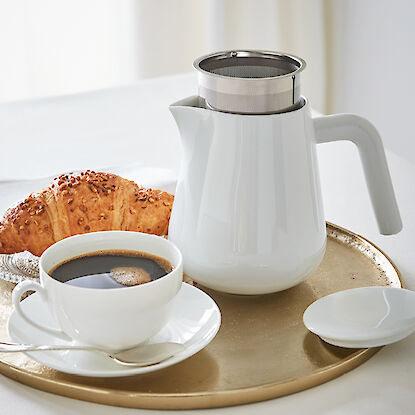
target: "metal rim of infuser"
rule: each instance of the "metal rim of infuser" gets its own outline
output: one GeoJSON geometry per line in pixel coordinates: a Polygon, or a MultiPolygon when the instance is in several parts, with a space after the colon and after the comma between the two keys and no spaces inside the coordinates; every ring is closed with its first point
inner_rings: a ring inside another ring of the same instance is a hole
{"type": "Polygon", "coordinates": [[[212,109],[225,112],[244,114],[265,114],[286,112],[301,107],[301,89],[300,74],[304,69],[306,65],[305,61],[301,58],[283,53],[270,51],[234,50],[220,52],[203,56],[194,61],[193,66],[198,72],[199,96],[204,99],[207,106],[212,109]]]}

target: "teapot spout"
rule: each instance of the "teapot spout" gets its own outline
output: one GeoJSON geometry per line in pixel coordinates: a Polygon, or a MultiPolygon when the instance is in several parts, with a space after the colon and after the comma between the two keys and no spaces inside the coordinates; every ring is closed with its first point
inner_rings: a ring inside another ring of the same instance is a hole
{"type": "Polygon", "coordinates": [[[211,111],[200,106],[200,97],[196,96],[190,96],[174,103],[169,106],[169,109],[174,118],[179,129],[182,140],[186,140],[193,139],[196,135],[198,129],[203,126],[203,123],[208,119],[208,115],[211,111]]]}

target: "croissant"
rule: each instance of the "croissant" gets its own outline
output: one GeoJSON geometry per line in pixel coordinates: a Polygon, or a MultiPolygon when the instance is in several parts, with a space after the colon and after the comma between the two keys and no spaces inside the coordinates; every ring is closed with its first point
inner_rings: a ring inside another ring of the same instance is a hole
{"type": "Polygon", "coordinates": [[[8,210],[0,222],[0,253],[13,253],[27,250],[36,255],[41,255],[44,250],[57,241],[72,235],[105,230],[119,230],[136,231],[161,235],[167,234],[173,199],[171,194],[158,190],[146,189],[116,175],[87,170],[86,172],[64,174],[54,179],[52,183],[41,192],[33,193],[22,202],[8,210]]]}

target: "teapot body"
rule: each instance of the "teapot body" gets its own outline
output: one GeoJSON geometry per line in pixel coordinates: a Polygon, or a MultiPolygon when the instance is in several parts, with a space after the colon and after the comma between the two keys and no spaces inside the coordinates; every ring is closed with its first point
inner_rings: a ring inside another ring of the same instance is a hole
{"type": "Polygon", "coordinates": [[[195,96],[170,106],[178,124],[183,144],[183,158],[169,228],[169,239],[177,245],[184,257],[184,272],[200,284],[220,291],[237,294],[262,294],[284,290],[301,282],[318,266],[324,255],[326,243],[326,232],[316,154],[316,143],[310,105],[304,100],[303,107],[290,112],[267,115],[243,115],[226,113],[199,108],[195,96]]]}

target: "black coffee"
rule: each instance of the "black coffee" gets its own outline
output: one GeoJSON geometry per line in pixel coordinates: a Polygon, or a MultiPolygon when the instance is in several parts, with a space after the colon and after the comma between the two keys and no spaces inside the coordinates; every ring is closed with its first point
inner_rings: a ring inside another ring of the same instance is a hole
{"type": "Polygon", "coordinates": [[[88,288],[99,288],[103,289],[116,288],[121,288],[146,283],[159,278],[169,273],[172,269],[172,265],[165,259],[142,252],[132,251],[120,251],[112,250],[110,251],[102,251],[91,253],[70,259],[58,265],[49,271],[49,275],[56,280],[68,284],[88,288]]]}

